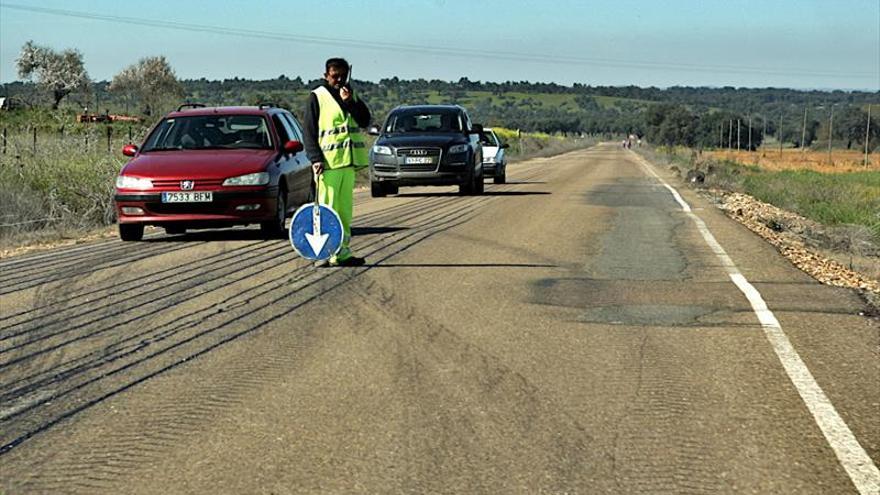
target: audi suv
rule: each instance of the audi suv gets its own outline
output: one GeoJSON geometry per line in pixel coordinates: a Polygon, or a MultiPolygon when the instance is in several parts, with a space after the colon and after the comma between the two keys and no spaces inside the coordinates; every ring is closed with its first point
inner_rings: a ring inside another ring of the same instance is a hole
{"type": "Polygon", "coordinates": [[[460,194],[480,194],[484,191],[482,148],[480,137],[483,132],[482,125],[472,123],[465,108],[457,105],[420,105],[416,106],[400,106],[390,112],[382,128],[371,128],[369,133],[378,137],[370,152],[370,171],[371,193],[373,197],[382,197],[391,194],[397,194],[400,186],[437,186],[458,185],[460,194]]]}

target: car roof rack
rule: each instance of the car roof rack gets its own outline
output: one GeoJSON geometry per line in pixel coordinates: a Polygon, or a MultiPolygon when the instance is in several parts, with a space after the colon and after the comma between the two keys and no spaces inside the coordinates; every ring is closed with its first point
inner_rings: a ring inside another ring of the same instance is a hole
{"type": "Polygon", "coordinates": [[[177,109],[177,111],[181,111],[185,108],[205,108],[206,106],[205,104],[197,103],[185,103],[180,105],[177,109]]]}
{"type": "Polygon", "coordinates": [[[278,107],[276,106],[278,105],[273,102],[261,102],[257,104],[259,109],[278,107]]]}

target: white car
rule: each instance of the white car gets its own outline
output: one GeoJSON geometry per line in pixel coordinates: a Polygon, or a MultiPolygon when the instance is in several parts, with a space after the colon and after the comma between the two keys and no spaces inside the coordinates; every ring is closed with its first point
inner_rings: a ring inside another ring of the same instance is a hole
{"type": "Polygon", "coordinates": [[[505,151],[510,145],[506,143],[502,143],[492,129],[486,128],[480,138],[483,150],[483,172],[485,177],[493,177],[494,184],[504,184],[506,181],[506,169],[507,161],[505,151]]]}

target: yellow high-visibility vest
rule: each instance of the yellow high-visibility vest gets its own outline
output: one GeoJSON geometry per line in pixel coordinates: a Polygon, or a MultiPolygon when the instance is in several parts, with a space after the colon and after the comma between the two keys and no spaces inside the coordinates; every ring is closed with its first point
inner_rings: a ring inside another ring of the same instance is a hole
{"type": "Polygon", "coordinates": [[[312,91],[318,98],[320,112],[318,123],[318,142],[325,160],[325,165],[329,170],[351,166],[358,168],[368,167],[369,163],[369,157],[365,137],[352,116],[345,113],[325,86],[321,86],[312,91]]]}

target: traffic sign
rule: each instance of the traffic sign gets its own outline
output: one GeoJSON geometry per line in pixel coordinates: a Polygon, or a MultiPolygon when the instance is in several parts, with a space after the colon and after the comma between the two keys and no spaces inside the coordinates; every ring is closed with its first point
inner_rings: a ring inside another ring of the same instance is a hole
{"type": "Polygon", "coordinates": [[[341,248],[343,236],[343,229],[341,221],[337,213],[331,208],[325,205],[319,205],[315,203],[307,203],[299,208],[294,215],[290,225],[289,238],[292,246],[299,255],[309,260],[326,260],[336,254],[341,248]]]}

